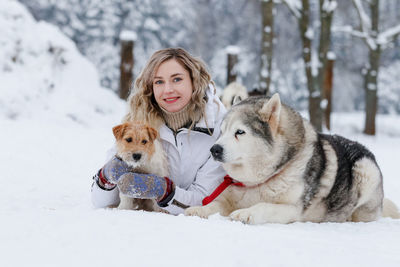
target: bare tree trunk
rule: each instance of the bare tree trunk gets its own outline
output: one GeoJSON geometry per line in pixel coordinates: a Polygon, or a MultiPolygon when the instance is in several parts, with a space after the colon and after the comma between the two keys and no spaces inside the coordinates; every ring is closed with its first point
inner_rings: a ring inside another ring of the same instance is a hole
{"type": "Polygon", "coordinates": [[[266,94],[268,94],[270,89],[271,79],[272,62],[273,54],[273,39],[274,35],[273,28],[274,16],[273,12],[274,6],[274,1],[272,0],[268,1],[264,0],[265,1],[261,1],[262,13],[262,27],[263,31],[262,34],[261,57],[261,62],[259,79],[260,89],[261,91],[265,91],[266,94]]]}
{"type": "Polygon", "coordinates": [[[227,85],[231,83],[232,82],[236,81],[237,77],[237,73],[236,66],[238,62],[238,54],[236,53],[229,53],[228,51],[227,58],[227,85]]]}
{"type": "Polygon", "coordinates": [[[133,71],[132,73],[134,61],[133,55],[134,41],[130,40],[121,40],[121,51],[120,74],[120,81],[119,96],[120,98],[125,100],[127,99],[129,95],[130,89],[133,79],[133,71]]]}
{"type": "MultiPolygon", "coordinates": [[[[328,95],[326,94],[331,94],[332,86],[332,77],[329,77],[328,81],[326,76],[328,73],[332,76],[333,72],[328,70],[328,53],[330,49],[331,35],[331,28],[333,13],[333,9],[328,8],[333,0],[319,0],[320,21],[321,25],[320,32],[319,48],[318,55],[319,60],[318,83],[319,91],[322,92],[322,99],[327,100],[329,108],[331,108],[331,97],[328,101],[328,95]],[[329,88],[325,87],[329,85],[329,88]]],[[[329,117],[330,115],[330,111],[325,110],[325,124],[329,130],[330,128],[330,121],[329,117]]]]}
{"type": "Polygon", "coordinates": [[[303,52],[302,54],[305,66],[305,70],[307,81],[307,85],[309,92],[309,111],[310,121],[317,131],[322,131],[322,110],[320,105],[321,101],[321,93],[319,88],[317,84],[317,81],[313,74],[312,57],[312,36],[310,36],[309,26],[310,16],[310,9],[309,0],[302,0],[302,6],[301,15],[299,19],[300,34],[301,36],[303,47],[303,52]]]}
{"type": "MultiPolygon", "coordinates": [[[[381,46],[377,43],[375,49],[371,48],[369,50],[369,64],[365,78],[364,86],[365,88],[366,106],[366,115],[364,133],[370,135],[375,135],[376,131],[376,122],[375,122],[377,110],[377,104],[378,100],[377,97],[378,86],[377,79],[379,71],[379,66],[381,51],[381,46]]],[[[371,36],[376,39],[379,32],[379,0],[370,0],[371,20],[371,36]]]]}
{"type": "Polygon", "coordinates": [[[332,109],[332,98],[333,78],[333,72],[334,60],[332,59],[328,59],[326,66],[324,78],[323,89],[323,95],[324,99],[326,102],[326,106],[324,114],[325,114],[325,124],[328,130],[331,130],[330,117],[332,109]]]}
{"type": "Polygon", "coordinates": [[[377,101],[377,89],[374,89],[374,81],[372,80],[376,79],[376,75],[375,77],[371,75],[372,69],[370,69],[367,73],[365,80],[365,99],[366,103],[365,110],[365,122],[364,133],[370,135],[375,135],[376,133],[376,123],[377,101]]]}

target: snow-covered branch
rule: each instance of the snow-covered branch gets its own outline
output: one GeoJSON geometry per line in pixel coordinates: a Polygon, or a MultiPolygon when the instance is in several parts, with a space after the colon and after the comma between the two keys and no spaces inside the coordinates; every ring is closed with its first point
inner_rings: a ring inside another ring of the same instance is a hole
{"type": "Polygon", "coordinates": [[[400,24],[396,26],[388,29],[379,34],[377,38],[377,43],[381,45],[385,45],[392,41],[398,36],[400,35],[400,24]]]}
{"type": "Polygon", "coordinates": [[[343,26],[341,27],[334,27],[333,26],[332,31],[336,32],[340,32],[347,33],[355,37],[358,37],[364,40],[370,49],[374,50],[377,48],[377,44],[376,39],[371,36],[370,35],[368,32],[360,31],[353,29],[352,26],[343,26]]]}
{"type": "Polygon", "coordinates": [[[378,45],[384,47],[398,36],[400,35],[400,24],[396,26],[386,30],[381,33],[377,33],[376,36],[377,37],[373,36],[371,26],[371,20],[365,11],[361,2],[361,0],[353,0],[353,2],[360,20],[361,31],[356,30],[351,27],[352,26],[336,27],[332,30],[338,32],[343,32],[348,33],[353,36],[358,37],[363,39],[371,50],[376,50],[378,47],[378,45]]]}
{"type": "Polygon", "coordinates": [[[361,2],[361,0],[353,0],[353,2],[356,8],[356,10],[360,19],[361,26],[361,30],[366,33],[369,33],[371,29],[371,20],[367,14],[366,13],[361,2]]]}
{"type": "Polygon", "coordinates": [[[324,0],[322,7],[322,8],[325,12],[330,13],[334,12],[334,11],[337,7],[337,2],[334,0],[324,0]]]}
{"type": "Polygon", "coordinates": [[[286,4],[289,9],[294,16],[298,19],[301,17],[301,13],[302,5],[301,0],[282,0],[283,3],[286,4]]]}
{"type": "Polygon", "coordinates": [[[334,32],[338,32],[347,33],[353,36],[361,38],[366,38],[366,34],[363,32],[356,30],[351,26],[347,25],[349,26],[344,26],[338,27],[336,26],[332,27],[332,31],[334,32]]]}
{"type": "Polygon", "coordinates": [[[363,6],[361,2],[361,0],[353,0],[353,2],[360,20],[361,31],[363,34],[359,37],[363,38],[368,46],[370,50],[376,50],[378,46],[377,42],[377,38],[370,33],[372,33],[371,26],[371,20],[370,18],[365,11],[363,6]]]}

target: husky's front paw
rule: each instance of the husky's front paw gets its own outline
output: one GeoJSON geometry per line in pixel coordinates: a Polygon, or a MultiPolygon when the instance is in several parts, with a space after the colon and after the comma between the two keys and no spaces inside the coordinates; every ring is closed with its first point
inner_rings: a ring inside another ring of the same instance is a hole
{"type": "Polygon", "coordinates": [[[255,221],[255,218],[250,209],[240,209],[231,213],[229,216],[232,220],[239,221],[248,224],[256,224],[259,223],[255,221]]]}
{"type": "Polygon", "coordinates": [[[208,207],[206,206],[196,206],[194,207],[190,207],[185,210],[185,215],[188,216],[197,216],[203,218],[207,218],[212,214],[208,207]]]}

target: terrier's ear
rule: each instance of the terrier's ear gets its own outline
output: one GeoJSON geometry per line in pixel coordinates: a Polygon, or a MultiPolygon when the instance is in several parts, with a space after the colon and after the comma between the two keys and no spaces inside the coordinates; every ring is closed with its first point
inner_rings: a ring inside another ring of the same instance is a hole
{"type": "Polygon", "coordinates": [[[232,106],[242,101],[242,100],[241,96],[237,95],[235,95],[232,101],[232,106]]]}
{"type": "Polygon", "coordinates": [[[113,132],[113,133],[116,139],[118,140],[122,139],[124,133],[127,126],[127,123],[123,123],[125,124],[118,125],[112,128],[113,132]]]}
{"type": "Polygon", "coordinates": [[[280,98],[278,93],[276,93],[268,100],[266,100],[262,107],[258,112],[261,117],[262,120],[268,123],[271,130],[273,134],[276,134],[279,124],[280,120],[281,104],[280,98]]]}
{"type": "Polygon", "coordinates": [[[153,141],[157,138],[158,134],[157,130],[156,130],[153,128],[149,126],[147,126],[147,130],[149,135],[149,137],[151,140],[152,141],[153,141]]]}

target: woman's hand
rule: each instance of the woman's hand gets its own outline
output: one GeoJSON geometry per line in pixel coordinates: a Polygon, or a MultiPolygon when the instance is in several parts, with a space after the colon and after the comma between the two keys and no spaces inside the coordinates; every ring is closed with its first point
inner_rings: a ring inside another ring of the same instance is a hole
{"type": "Polygon", "coordinates": [[[119,189],[120,193],[132,198],[151,199],[155,199],[160,207],[166,207],[173,196],[175,191],[175,187],[172,181],[167,177],[162,177],[152,174],[145,174],[135,173],[134,170],[118,157],[114,156],[110,161],[108,161],[100,171],[98,175],[100,184],[107,190],[113,189],[117,184],[119,189]]]}
{"type": "Polygon", "coordinates": [[[127,172],[129,173],[122,174],[120,178],[117,183],[119,189],[122,194],[133,198],[150,199],[154,199],[157,201],[159,206],[164,207],[168,205],[168,203],[172,198],[174,194],[175,187],[172,181],[167,177],[162,177],[152,174],[142,174],[131,172],[127,172]]]}
{"type": "Polygon", "coordinates": [[[99,171],[98,176],[98,181],[100,185],[106,189],[110,189],[115,188],[116,184],[123,174],[125,174],[132,170],[126,163],[119,158],[115,156],[111,159],[111,160],[106,163],[103,168],[99,171]]]}

